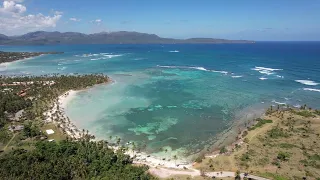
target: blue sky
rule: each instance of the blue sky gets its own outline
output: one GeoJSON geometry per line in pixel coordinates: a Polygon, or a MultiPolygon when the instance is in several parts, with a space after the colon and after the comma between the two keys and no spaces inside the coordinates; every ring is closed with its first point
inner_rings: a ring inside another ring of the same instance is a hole
{"type": "MultiPolygon", "coordinates": [[[[270,40],[320,40],[320,0],[270,0],[266,1],[254,0],[204,0],[200,1],[190,0],[123,0],[26,0],[14,0],[16,4],[20,4],[26,7],[26,11],[23,12],[24,16],[42,13],[44,20],[36,23],[43,25],[43,30],[74,31],[88,33],[93,33],[103,31],[117,31],[121,30],[153,33],[163,37],[183,38],[196,37],[209,37],[235,39],[270,40]],[[43,23],[46,17],[52,18],[57,16],[52,24],[43,23]],[[55,11],[61,12],[60,14],[55,11]]],[[[18,30],[9,32],[18,34],[23,32],[18,30]]],[[[0,20],[0,29],[3,28],[0,20]]]]}

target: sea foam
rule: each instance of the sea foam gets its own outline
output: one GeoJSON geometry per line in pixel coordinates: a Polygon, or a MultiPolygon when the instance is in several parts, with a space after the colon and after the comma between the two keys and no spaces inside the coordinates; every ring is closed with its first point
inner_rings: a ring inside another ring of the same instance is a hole
{"type": "Polygon", "coordinates": [[[303,88],[303,90],[310,91],[320,92],[320,89],[307,88],[303,88]]]}
{"type": "Polygon", "coordinates": [[[215,72],[223,74],[229,74],[227,73],[229,72],[225,71],[209,70],[203,67],[186,66],[163,66],[157,65],[157,67],[166,68],[171,68],[186,69],[194,69],[198,70],[205,71],[215,72]]]}
{"type": "Polygon", "coordinates": [[[284,69],[276,69],[264,67],[257,67],[257,66],[254,68],[251,69],[260,72],[258,73],[269,75],[275,74],[274,70],[275,71],[280,71],[284,69]]]}
{"type": "Polygon", "coordinates": [[[228,72],[227,71],[223,71],[211,70],[211,72],[215,72],[223,74],[228,74],[228,72]]]}
{"type": "Polygon", "coordinates": [[[108,55],[104,54],[106,55],[102,55],[108,58],[118,57],[123,56],[121,54],[117,55],[108,55]]]}
{"type": "Polygon", "coordinates": [[[240,78],[244,76],[242,76],[238,75],[240,76],[230,76],[233,78],[240,78]]]}
{"type": "Polygon", "coordinates": [[[284,103],[273,100],[272,103],[273,103],[281,105],[286,105],[286,103],[284,103]]]}
{"type": "Polygon", "coordinates": [[[191,69],[195,69],[204,71],[208,71],[208,70],[202,67],[190,67],[191,69]]]}
{"type": "Polygon", "coordinates": [[[206,69],[207,68],[201,67],[196,67],[190,66],[192,67],[186,66],[163,66],[157,65],[158,67],[165,68],[172,68],[187,69],[194,69],[204,71],[210,71],[206,69]]]}
{"type": "Polygon", "coordinates": [[[122,54],[117,54],[113,55],[104,53],[102,54],[101,55],[101,56],[97,58],[92,58],[89,60],[95,61],[96,60],[109,59],[122,56],[122,54]]]}
{"type": "Polygon", "coordinates": [[[174,53],[178,53],[180,51],[176,50],[173,50],[175,51],[170,51],[168,52],[174,53]]]}
{"type": "Polygon", "coordinates": [[[315,86],[319,84],[320,83],[313,82],[315,81],[307,80],[295,80],[295,81],[305,85],[310,85],[315,86]]]}

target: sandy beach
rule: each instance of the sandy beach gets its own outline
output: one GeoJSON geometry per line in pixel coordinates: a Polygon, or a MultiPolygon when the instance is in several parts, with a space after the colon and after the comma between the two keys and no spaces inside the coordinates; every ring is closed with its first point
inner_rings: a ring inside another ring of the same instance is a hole
{"type": "MultiPolygon", "coordinates": [[[[81,91],[70,90],[59,96],[57,100],[53,104],[51,109],[44,114],[46,117],[45,122],[51,122],[57,125],[61,129],[70,137],[73,139],[80,139],[82,136],[82,129],[77,128],[75,124],[68,118],[65,112],[65,109],[68,103],[74,98],[77,93],[81,91]]],[[[152,156],[152,155],[142,152],[133,151],[129,149],[126,154],[134,158],[134,164],[143,164],[147,165],[151,167],[158,167],[175,168],[179,169],[188,168],[192,168],[192,164],[184,161],[180,159],[175,160],[172,158],[165,158],[165,160],[161,157],[152,156]]],[[[109,146],[117,151],[118,147],[115,146],[109,146]]]]}
{"type": "Polygon", "coordinates": [[[44,114],[46,117],[46,122],[52,122],[65,131],[68,136],[74,139],[78,139],[81,138],[81,130],[78,129],[69,119],[65,113],[64,109],[68,103],[74,96],[79,91],[70,90],[65,93],[64,94],[59,96],[58,98],[53,104],[52,108],[44,114]]]}
{"type": "MultiPolygon", "coordinates": [[[[143,152],[132,151],[130,147],[131,147],[130,142],[126,144],[129,150],[124,153],[133,158],[133,163],[146,165],[150,167],[149,172],[160,177],[166,178],[171,176],[178,175],[188,175],[192,177],[201,175],[200,171],[194,167],[196,164],[179,157],[175,160],[171,154],[165,157],[160,157],[150,154],[143,152]]],[[[54,102],[50,110],[45,113],[46,118],[45,122],[51,122],[55,124],[71,138],[74,140],[77,140],[83,137],[83,130],[78,128],[68,117],[65,112],[65,110],[69,102],[75,97],[77,93],[84,90],[69,90],[63,94],[58,97],[54,102]]],[[[225,172],[221,173],[217,172],[207,172],[207,176],[224,177],[234,177],[234,172],[225,172]]],[[[236,144],[239,145],[243,143],[243,138],[239,138],[235,141],[229,145],[225,147],[230,151],[235,148],[236,144]]],[[[219,150],[212,152],[207,152],[205,156],[207,158],[217,158],[220,154],[219,150]]],[[[114,146],[108,146],[116,151],[120,147],[114,146]]],[[[226,131],[220,137],[228,136],[226,131]]],[[[238,137],[241,137],[243,131],[238,133],[238,137]]]]}
{"type": "MultiPolygon", "coordinates": [[[[70,137],[75,140],[79,139],[83,136],[82,134],[83,130],[78,128],[66,114],[65,111],[68,103],[75,97],[77,93],[84,90],[70,90],[59,96],[57,100],[53,104],[52,109],[45,113],[46,118],[46,122],[53,122],[61,129],[70,137]]],[[[127,144],[129,150],[125,153],[133,158],[134,158],[134,164],[144,164],[154,168],[161,167],[167,168],[182,169],[193,169],[193,163],[182,158],[178,156],[178,159],[174,160],[173,158],[173,154],[168,155],[164,157],[160,157],[149,154],[143,152],[131,151],[131,146],[127,144]]],[[[236,144],[242,144],[243,142],[241,138],[229,144],[230,145],[225,147],[230,150],[234,148],[236,144]]],[[[214,158],[220,155],[218,149],[217,151],[206,153],[205,157],[214,158]]],[[[120,147],[113,146],[109,147],[116,150],[120,147]]],[[[228,133],[224,132],[222,136],[227,136],[228,133]]]]}

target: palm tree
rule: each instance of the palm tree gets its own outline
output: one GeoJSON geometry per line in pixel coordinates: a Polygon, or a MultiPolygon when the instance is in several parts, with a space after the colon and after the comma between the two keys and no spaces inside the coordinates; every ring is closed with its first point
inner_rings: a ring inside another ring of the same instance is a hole
{"type": "Polygon", "coordinates": [[[117,142],[118,147],[121,141],[121,138],[118,138],[116,144],[117,142]]]}
{"type": "Polygon", "coordinates": [[[173,158],[175,161],[175,166],[176,164],[176,160],[178,159],[177,155],[174,155],[173,158]]]}
{"type": "Polygon", "coordinates": [[[104,142],[105,148],[108,148],[108,141],[106,139],[104,142]]]}
{"type": "Polygon", "coordinates": [[[136,148],[136,146],[134,142],[132,142],[132,149],[133,155],[134,157],[134,152],[136,148]]]}

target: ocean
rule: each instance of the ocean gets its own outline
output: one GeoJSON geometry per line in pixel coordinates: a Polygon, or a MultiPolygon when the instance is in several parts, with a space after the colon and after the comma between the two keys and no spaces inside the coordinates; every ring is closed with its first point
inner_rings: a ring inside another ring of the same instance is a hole
{"type": "Polygon", "coordinates": [[[63,74],[73,74],[102,73],[111,77],[115,82],[108,85],[99,85],[95,87],[78,93],[67,105],[66,112],[72,121],[81,129],[87,129],[99,139],[108,139],[111,135],[114,142],[116,137],[120,137],[123,143],[130,142],[135,142],[146,147],[145,151],[160,156],[166,153],[177,153],[181,156],[185,156],[214,148],[219,140],[228,138],[234,140],[238,125],[254,118],[259,117],[267,107],[281,105],[289,105],[298,107],[304,104],[316,108],[320,108],[320,42],[258,42],[254,44],[216,44],[176,45],[65,45],[43,46],[0,46],[1,51],[63,51],[65,54],[51,55],[46,55],[26,60],[13,62],[0,65],[0,75],[39,75],[56,73],[63,74]],[[232,128],[233,133],[225,133],[232,128]]]}

